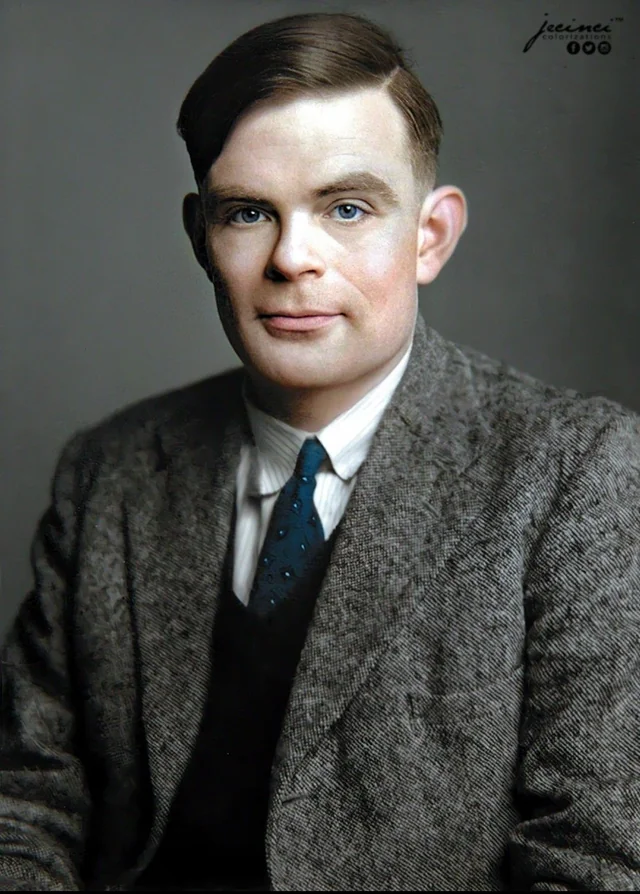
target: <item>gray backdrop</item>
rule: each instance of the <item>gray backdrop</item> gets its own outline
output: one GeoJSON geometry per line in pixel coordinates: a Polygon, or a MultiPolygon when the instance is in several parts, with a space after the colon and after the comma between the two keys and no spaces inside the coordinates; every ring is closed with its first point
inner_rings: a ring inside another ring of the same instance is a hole
{"type": "Polygon", "coordinates": [[[217,321],[210,286],[193,259],[181,228],[180,199],[193,186],[187,158],[174,127],[180,102],[194,78],[231,39],[257,23],[296,11],[358,11],[392,27],[410,52],[442,112],[445,128],[440,183],[453,182],[467,193],[471,221],[458,250],[438,280],[420,294],[427,321],[447,337],[502,358],[547,381],[605,395],[640,410],[640,316],[636,294],[639,277],[637,214],[640,189],[637,45],[640,4],[629,0],[403,0],[361,3],[199,0],[5,0],[0,5],[0,55],[2,320],[0,350],[0,523],[2,574],[0,636],[31,583],[27,554],[37,519],[47,505],[49,478],[62,443],[73,431],[134,400],[237,365],[217,321]],[[569,54],[566,40],[540,38],[526,54],[523,47],[545,18],[555,23],[609,23],[611,53],[569,54]]]}

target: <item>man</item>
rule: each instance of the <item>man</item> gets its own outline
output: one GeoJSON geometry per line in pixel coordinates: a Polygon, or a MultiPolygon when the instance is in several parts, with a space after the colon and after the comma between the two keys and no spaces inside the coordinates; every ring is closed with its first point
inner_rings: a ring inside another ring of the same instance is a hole
{"type": "Polygon", "coordinates": [[[417,313],[417,285],[434,281],[466,226],[465,196],[453,186],[434,187],[441,125],[437,109],[389,36],[363,18],[313,14],[274,21],[245,34],[213,61],[186,97],[179,119],[199,189],[184,200],[184,221],[196,255],[213,284],[223,326],[244,368],[144,402],[71,439],[60,459],[51,502],[34,545],[35,586],[19,614],[4,651],[0,796],[0,871],[4,888],[366,890],[637,890],[640,886],[640,654],[640,428],[637,416],[611,401],[555,389],[436,334],[417,313]]]}

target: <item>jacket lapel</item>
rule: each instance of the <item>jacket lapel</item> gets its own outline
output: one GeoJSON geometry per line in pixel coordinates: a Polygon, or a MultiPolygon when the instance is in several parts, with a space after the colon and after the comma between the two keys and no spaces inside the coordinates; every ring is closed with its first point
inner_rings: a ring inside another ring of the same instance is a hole
{"type": "Polygon", "coordinates": [[[172,800],[194,745],[207,694],[211,664],[211,634],[220,590],[234,504],[236,471],[242,442],[247,432],[239,386],[240,376],[229,383],[227,408],[205,398],[192,408],[192,416],[180,422],[173,421],[160,432],[160,468],[149,482],[145,495],[128,513],[134,615],[139,641],[143,720],[154,801],[153,820],[147,853],[159,842],[172,800]]]}
{"type": "Polygon", "coordinates": [[[379,427],[338,532],[330,565],[320,593],[298,667],[274,766],[273,803],[295,797],[295,774],[303,760],[342,713],[383,652],[425,593],[437,600],[436,576],[456,547],[467,525],[477,516],[483,504],[482,488],[474,486],[474,464],[483,422],[468,413],[474,406],[473,394],[468,394],[463,368],[452,368],[451,345],[427,327],[419,316],[410,363],[379,427]]]}

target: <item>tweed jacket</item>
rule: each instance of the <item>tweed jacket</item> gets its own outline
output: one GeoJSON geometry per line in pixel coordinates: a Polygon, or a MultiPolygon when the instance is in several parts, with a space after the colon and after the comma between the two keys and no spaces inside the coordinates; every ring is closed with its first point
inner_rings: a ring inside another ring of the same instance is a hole
{"type": "MultiPolygon", "coordinates": [[[[273,890],[640,890],[640,424],[636,414],[609,400],[552,388],[497,361],[444,339],[419,318],[409,366],[383,418],[343,519],[296,673],[272,770],[266,853],[273,890]]],[[[54,479],[52,500],[34,542],[35,585],[16,617],[2,654],[2,737],[0,741],[0,876],[4,889],[127,889],[154,855],[198,731],[211,661],[211,638],[231,520],[240,443],[247,434],[239,370],[143,402],[74,437],[63,451],[54,479]]]]}

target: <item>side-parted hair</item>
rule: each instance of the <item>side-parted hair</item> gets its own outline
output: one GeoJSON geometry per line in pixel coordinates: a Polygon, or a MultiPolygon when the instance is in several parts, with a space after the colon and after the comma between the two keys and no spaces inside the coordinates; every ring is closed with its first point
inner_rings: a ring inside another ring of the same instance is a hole
{"type": "Polygon", "coordinates": [[[385,87],[406,121],[412,166],[417,182],[426,190],[433,188],[436,179],[438,153],[442,136],[442,122],[435,102],[411,69],[402,49],[388,31],[361,16],[338,13],[313,13],[288,16],[257,26],[236,39],[215,58],[193,84],[182,103],[177,124],[178,133],[185,141],[197,184],[200,188],[238,118],[253,105],[268,98],[293,98],[371,87],[385,87]]]}

